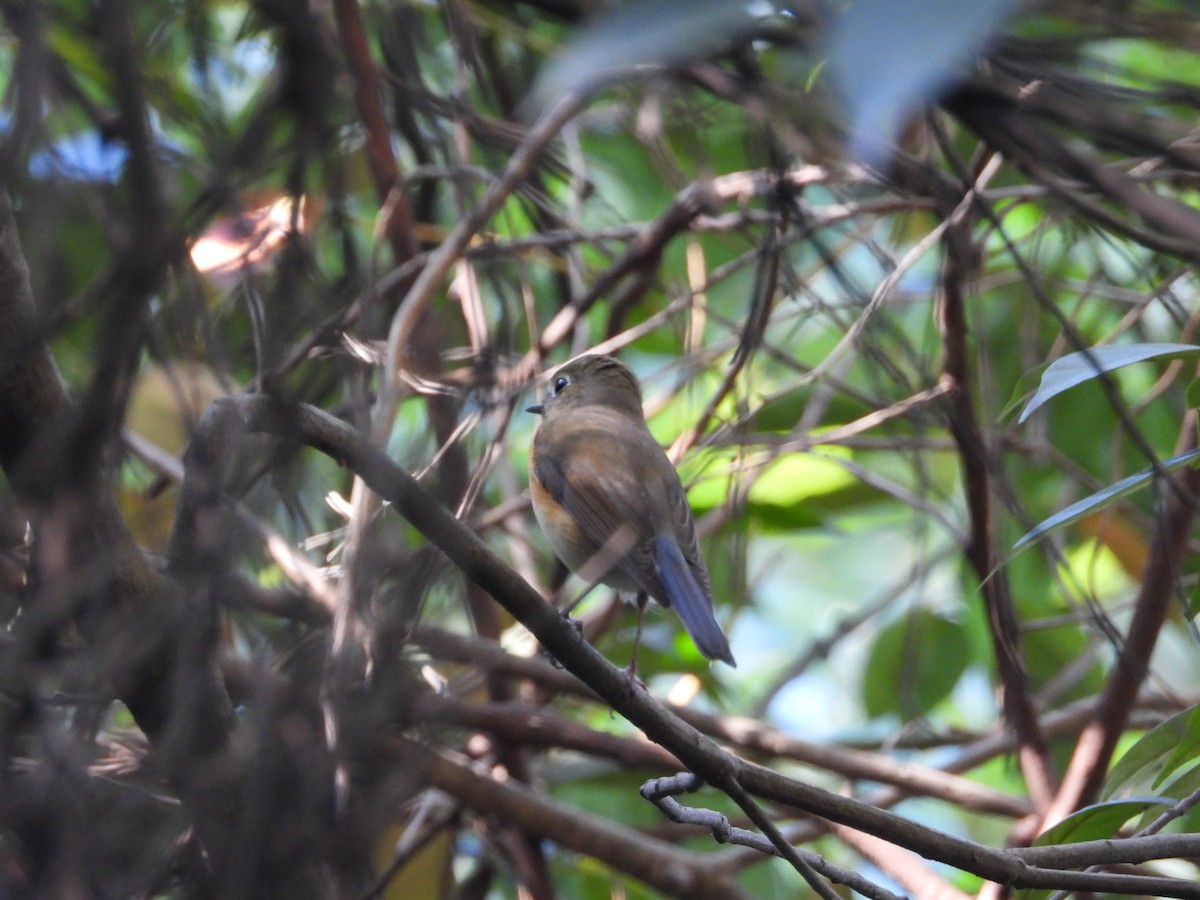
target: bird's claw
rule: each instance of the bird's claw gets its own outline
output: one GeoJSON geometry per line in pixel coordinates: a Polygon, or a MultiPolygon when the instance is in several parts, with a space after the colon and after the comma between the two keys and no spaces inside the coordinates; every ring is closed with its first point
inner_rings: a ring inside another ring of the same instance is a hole
{"type": "Polygon", "coordinates": [[[631,690],[635,691],[639,689],[643,691],[648,690],[647,685],[638,677],[637,672],[636,657],[623,670],[627,681],[631,690]]]}
{"type": "Polygon", "coordinates": [[[584,627],[582,620],[572,617],[568,612],[564,611],[562,614],[564,619],[574,630],[579,638],[582,639],[584,627]]]}

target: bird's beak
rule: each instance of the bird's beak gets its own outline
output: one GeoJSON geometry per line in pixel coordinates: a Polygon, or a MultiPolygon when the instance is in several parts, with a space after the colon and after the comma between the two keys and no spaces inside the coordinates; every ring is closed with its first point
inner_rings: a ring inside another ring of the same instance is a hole
{"type": "Polygon", "coordinates": [[[544,412],[544,405],[539,403],[526,408],[526,412],[532,413],[540,415],[544,412]]]}

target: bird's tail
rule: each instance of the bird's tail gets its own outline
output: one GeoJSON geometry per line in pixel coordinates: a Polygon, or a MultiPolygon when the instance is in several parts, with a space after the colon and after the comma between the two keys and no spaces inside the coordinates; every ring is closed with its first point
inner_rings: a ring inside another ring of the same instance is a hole
{"type": "Polygon", "coordinates": [[[728,641],[715,617],[711,599],[697,581],[675,539],[667,535],[661,535],[655,540],[654,556],[658,575],[665,589],[668,602],[676,611],[700,652],[708,659],[719,660],[736,667],[728,641]]]}

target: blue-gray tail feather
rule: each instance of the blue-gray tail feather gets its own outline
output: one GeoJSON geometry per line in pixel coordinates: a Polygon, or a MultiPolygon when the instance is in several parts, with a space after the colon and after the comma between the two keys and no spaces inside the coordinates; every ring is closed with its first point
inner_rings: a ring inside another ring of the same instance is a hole
{"type": "Polygon", "coordinates": [[[669,605],[674,608],[700,652],[708,659],[720,660],[732,666],[736,666],[728,641],[715,617],[711,601],[693,575],[683,554],[675,539],[668,535],[661,535],[655,539],[654,556],[658,576],[664,587],[669,605]]]}

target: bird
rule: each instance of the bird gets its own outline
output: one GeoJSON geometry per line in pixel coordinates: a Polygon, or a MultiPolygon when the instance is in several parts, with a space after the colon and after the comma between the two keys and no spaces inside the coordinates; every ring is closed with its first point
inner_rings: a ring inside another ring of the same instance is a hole
{"type": "Polygon", "coordinates": [[[635,671],[642,612],[647,596],[675,610],[702,656],[737,666],[729,644],[715,616],[709,574],[698,545],[693,515],[677,471],[646,425],[639,382],[631,369],[612,356],[588,354],[572,360],[556,371],[542,401],[526,409],[542,417],[532,442],[529,463],[530,494],[535,515],[552,548],[568,568],[594,585],[601,582],[621,592],[637,592],[639,618],[630,673],[635,671]]]}

